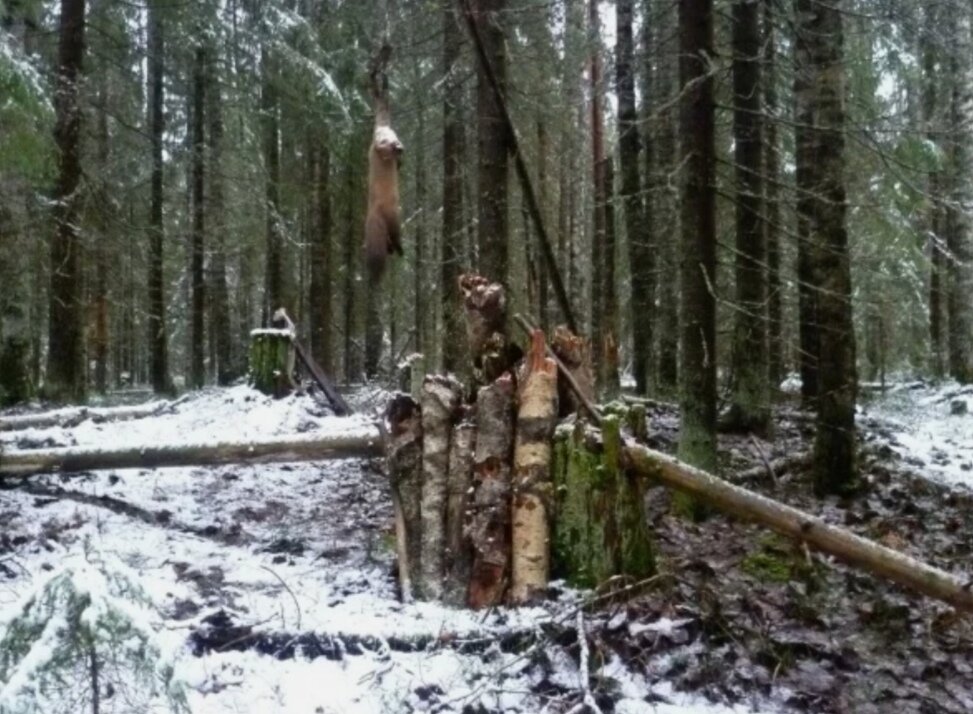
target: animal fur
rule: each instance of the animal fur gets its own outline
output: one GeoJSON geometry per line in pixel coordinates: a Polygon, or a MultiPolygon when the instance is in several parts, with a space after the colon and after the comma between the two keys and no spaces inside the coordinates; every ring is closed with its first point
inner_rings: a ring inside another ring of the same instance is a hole
{"type": "Polygon", "coordinates": [[[400,218],[399,213],[398,170],[403,147],[395,133],[388,125],[377,122],[369,154],[368,205],[365,229],[365,247],[368,270],[373,279],[378,279],[384,271],[387,256],[393,253],[402,254],[400,218]]]}

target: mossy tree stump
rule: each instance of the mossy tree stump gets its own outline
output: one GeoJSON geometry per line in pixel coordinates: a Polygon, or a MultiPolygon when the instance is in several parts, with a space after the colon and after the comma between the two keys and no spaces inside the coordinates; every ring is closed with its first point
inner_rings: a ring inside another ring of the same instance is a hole
{"type": "Polygon", "coordinates": [[[617,574],[639,579],[652,575],[656,571],[651,542],[643,510],[644,485],[626,472],[621,463],[622,445],[620,430],[621,418],[614,413],[604,417],[601,433],[579,422],[571,432],[561,431],[556,435],[553,467],[556,491],[556,516],[553,520],[552,554],[554,575],[581,587],[593,587],[617,574]]]}
{"type": "Polygon", "coordinates": [[[294,388],[293,376],[295,360],[295,355],[292,332],[288,329],[258,329],[251,332],[249,368],[251,386],[264,393],[279,398],[291,393],[294,388]]]}

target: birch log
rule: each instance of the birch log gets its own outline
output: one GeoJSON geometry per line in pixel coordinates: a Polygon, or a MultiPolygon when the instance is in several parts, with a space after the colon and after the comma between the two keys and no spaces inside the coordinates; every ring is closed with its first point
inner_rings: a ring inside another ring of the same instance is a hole
{"type": "Polygon", "coordinates": [[[465,605],[472,566],[473,553],[471,543],[465,531],[472,501],[473,467],[476,427],[472,410],[468,408],[463,411],[458,423],[453,428],[450,444],[446,513],[446,574],[443,599],[446,604],[458,607],[465,605]]]}
{"type": "Polygon", "coordinates": [[[389,429],[388,455],[390,480],[396,528],[396,541],[400,587],[403,600],[407,602],[413,598],[412,577],[418,574],[421,560],[420,554],[421,514],[420,505],[422,470],[422,448],[423,438],[420,405],[408,395],[399,394],[392,399],[387,407],[386,418],[389,429]]]}
{"type": "Polygon", "coordinates": [[[426,377],[423,382],[420,396],[423,440],[422,445],[421,532],[420,576],[416,584],[417,594],[426,599],[437,600],[442,598],[445,569],[444,553],[446,546],[445,531],[448,461],[453,418],[459,407],[462,395],[462,385],[453,378],[435,375],[426,377]]]}
{"type": "Polygon", "coordinates": [[[507,585],[510,553],[510,492],[511,460],[513,444],[513,414],[514,382],[510,373],[505,373],[493,383],[479,390],[477,398],[477,430],[474,463],[475,490],[470,523],[470,537],[474,550],[474,559],[467,603],[473,608],[489,607],[500,603],[507,585]]]}
{"type": "Polygon", "coordinates": [[[550,574],[550,529],[549,518],[552,496],[551,470],[552,440],[558,414],[557,363],[547,356],[544,332],[534,329],[526,365],[526,372],[521,382],[517,417],[512,506],[512,573],[510,599],[514,604],[525,604],[543,596],[550,574]]]}
{"type": "Polygon", "coordinates": [[[687,493],[723,511],[764,526],[838,558],[844,562],[923,594],[940,600],[968,613],[973,613],[973,580],[952,575],[894,550],[827,523],[820,518],[729,483],[706,472],[683,463],[670,456],[639,445],[630,444],[623,450],[633,473],[687,493]]]}

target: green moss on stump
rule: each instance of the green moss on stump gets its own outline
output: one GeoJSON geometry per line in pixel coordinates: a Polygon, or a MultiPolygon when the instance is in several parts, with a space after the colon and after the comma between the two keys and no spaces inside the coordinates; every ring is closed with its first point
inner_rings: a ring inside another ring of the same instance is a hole
{"type": "Polygon", "coordinates": [[[294,350],[290,334],[282,330],[256,330],[251,333],[249,364],[250,383],[253,387],[265,394],[280,398],[290,393],[293,388],[292,374],[294,365],[294,350]]]}
{"type": "Polygon", "coordinates": [[[648,577],[654,573],[655,567],[649,532],[644,519],[643,504],[644,489],[639,480],[627,474],[621,467],[622,443],[620,433],[620,417],[611,414],[604,419],[600,443],[585,435],[584,426],[579,424],[570,434],[560,433],[555,440],[553,469],[557,496],[553,532],[553,573],[578,587],[593,587],[615,575],[626,575],[636,578],[648,577]]]}

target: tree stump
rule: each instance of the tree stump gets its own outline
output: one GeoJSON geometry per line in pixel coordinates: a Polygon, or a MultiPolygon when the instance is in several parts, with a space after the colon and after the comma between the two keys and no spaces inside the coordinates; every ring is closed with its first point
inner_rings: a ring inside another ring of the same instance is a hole
{"type": "Polygon", "coordinates": [[[259,329],[251,331],[250,359],[250,381],[253,387],[266,394],[279,398],[285,396],[294,390],[293,374],[295,361],[293,334],[289,329],[259,329]]]}
{"type": "Polygon", "coordinates": [[[471,407],[461,407],[461,413],[458,423],[453,427],[450,443],[446,512],[446,542],[445,557],[446,575],[443,598],[446,604],[458,607],[465,605],[468,586],[471,574],[473,557],[472,545],[467,533],[467,526],[472,498],[474,448],[476,437],[476,427],[471,407]]]}
{"type": "Polygon", "coordinates": [[[556,515],[553,521],[553,572],[579,587],[593,587],[616,575],[626,575],[640,579],[651,575],[655,568],[650,538],[643,511],[644,485],[625,471],[621,464],[622,446],[619,415],[611,414],[604,417],[601,434],[580,422],[570,434],[559,433],[555,441],[553,469],[556,489],[556,515]]]}
{"type": "Polygon", "coordinates": [[[395,516],[397,553],[400,586],[403,601],[409,602],[413,595],[412,579],[419,576],[421,565],[421,507],[423,432],[420,406],[410,395],[397,394],[387,406],[386,416],[389,432],[388,447],[389,472],[392,497],[395,516]]]}

